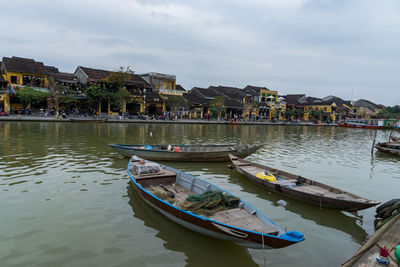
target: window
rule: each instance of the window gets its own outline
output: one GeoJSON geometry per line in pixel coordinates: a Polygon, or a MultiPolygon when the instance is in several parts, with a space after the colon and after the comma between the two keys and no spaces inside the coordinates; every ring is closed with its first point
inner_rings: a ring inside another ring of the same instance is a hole
{"type": "Polygon", "coordinates": [[[17,83],[17,76],[11,76],[11,83],[17,83]]]}
{"type": "Polygon", "coordinates": [[[31,81],[31,77],[27,76],[23,76],[23,85],[30,85],[31,81]]]}

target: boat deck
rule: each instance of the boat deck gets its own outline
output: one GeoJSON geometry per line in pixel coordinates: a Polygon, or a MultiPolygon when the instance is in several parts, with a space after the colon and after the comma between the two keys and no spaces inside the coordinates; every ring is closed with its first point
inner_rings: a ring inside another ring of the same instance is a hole
{"type": "MultiPolygon", "coordinates": [[[[271,182],[271,184],[280,184],[278,185],[289,187],[293,190],[309,194],[312,194],[323,197],[333,198],[345,200],[349,200],[354,201],[355,199],[354,197],[343,191],[339,192],[332,190],[328,187],[328,188],[321,187],[317,185],[304,184],[296,185],[296,179],[287,178],[285,177],[279,176],[279,172],[271,172],[277,178],[277,182],[271,182]]],[[[265,171],[265,169],[255,166],[250,163],[241,163],[237,165],[244,171],[250,174],[255,176],[259,173],[265,171]]]]}
{"type": "MultiPolygon", "coordinates": [[[[242,208],[234,208],[236,209],[231,209],[217,212],[209,218],[216,221],[229,225],[253,231],[272,235],[276,235],[280,232],[278,228],[274,225],[268,226],[261,221],[256,215],[252,215],[242,208]]],[[[175,199],[176,203],[182,202],[186,199],[189,194],[196,194],[190,191],[186,188],[181,185],[177,184],[168,184],[163,187],[175,194],[175,199]]],[[[151,190],[150,187],[145,190],[151,190]]]]}
{"type": "Polygon", "coordinates": [[[240,228],[247,229],[253,231],[272,235],[276,235],[279,233],[279,229],[275,226],[271,224],[269,227],[263,223],[260,219],[258,219],[256,215],[252,215],[248,213],[248,212],[241,208],[237,208],[218,212],[209,218],[222,223],[240,228]]]}

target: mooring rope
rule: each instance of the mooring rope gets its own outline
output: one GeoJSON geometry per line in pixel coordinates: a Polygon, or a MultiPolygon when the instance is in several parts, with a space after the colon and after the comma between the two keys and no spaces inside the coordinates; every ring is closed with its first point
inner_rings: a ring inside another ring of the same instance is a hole
{"type": "Polygon", "coordinates": [[[262,244],[263,248],[262,246],[263,253],[264,265],[266,267],[266,254],[264,244],[264,236],[262,233],[262,244]]]}

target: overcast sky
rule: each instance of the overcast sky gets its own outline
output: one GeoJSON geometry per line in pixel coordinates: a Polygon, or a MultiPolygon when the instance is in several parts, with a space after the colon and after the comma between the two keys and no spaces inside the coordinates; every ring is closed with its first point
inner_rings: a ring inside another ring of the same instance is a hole
{"type": "Polygon", "coordinates": [[[115,71],[121,66],[130,66],[136,73],[157,72],[176,75],[178,83],[188,90],[195,86],[225,85],[242,88],[247,85],[264,86],[283,94],[296,94],[305,93],[310,96],[320,97],[335,95],[347,100],[369,99],[374,102],[392,106],[400,103],[400,1],[353,0],[279,0],[183,1],[153,0],[149,1],[119,0],[83,0],[47,1],[15,0],[2,3],[0,42],[1,56],[16,56],[32,58],[47,65],[53,65],[66,72],[73,72],[78,65],[115,71]]]}

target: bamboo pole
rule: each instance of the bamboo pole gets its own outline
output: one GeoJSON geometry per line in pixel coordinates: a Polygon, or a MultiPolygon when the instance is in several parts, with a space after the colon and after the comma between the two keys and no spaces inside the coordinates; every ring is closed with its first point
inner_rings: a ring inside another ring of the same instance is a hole
{"type": "Polygon", "coordinates": [[[377,131],[376,129],[375,134],[372,146],[371,150],[371,154],[373,154],[375,143],[376,141],[377,131]]]}

